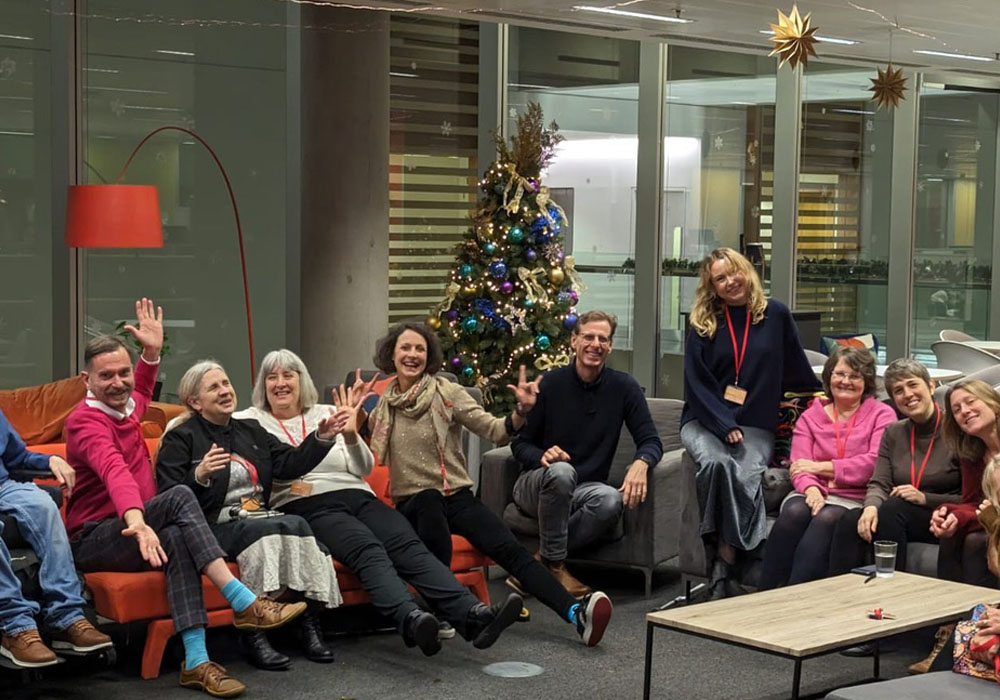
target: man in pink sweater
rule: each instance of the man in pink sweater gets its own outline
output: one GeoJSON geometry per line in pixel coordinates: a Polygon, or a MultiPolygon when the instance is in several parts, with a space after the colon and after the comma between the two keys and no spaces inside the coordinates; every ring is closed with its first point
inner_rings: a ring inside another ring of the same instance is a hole
{"type": "Polygon", "coordinates": [[[67,525],[77,566],[81,571],[141,571],[163,567],[167,584],[167,595],[175,628],[180,633],[186,653],[179,684],[204,691],[216,697],[235,697],[244,691],[246,686],[228,675],[223,667],[209,660],[205,645],[206,616],[200,576],[202,572],[218,587],[234,609],[234,626],[243,629],[269,629],[281,626],[305,611],[305,602],[284,605],[256,595],[231,573],[223,560],[224,553],[210,531],[196,497],[188,486],[176,486],[157,495],[150,456],[138,421],[150,403],[163,341],[162,310],[146,298],[136,302],[137,326],[124,326],[144,348],[135,370],[128,349],[114,336],[97,336],[86,345],[82,377],[88,388],[87,396],[66,419],[67,459],[76,470],[77,483],[67,510],[67,525]]]}

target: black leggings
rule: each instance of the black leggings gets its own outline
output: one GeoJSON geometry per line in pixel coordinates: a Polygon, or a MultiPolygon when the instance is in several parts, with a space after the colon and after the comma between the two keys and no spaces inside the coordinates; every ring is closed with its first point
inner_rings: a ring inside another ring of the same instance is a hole
{"type": "MultiPolygon", "coordinates": [[[[937,543],[937,538],[929,532],[929,524],[933,508],[911,503],[899,497],[890,497],[879,506],[876,533],[872,539],[897,542],[896,570],[904,571],[906,567],[908,542],[937,543]]],[[[836,526],[830,556],[829,575],[844,574],[868,561],[871,545],[858,535],[857,528],[863,509],[852,509],[841,518],[836,526]]]]}
{"type": "Polygon", "coordinates": [[[559,584],[546,567],[539,563],[517,540],[503,522],[465,487],[448,496],[435,489],[422,491],[397,503],[397,508],[408,520],[429,549],[446,565],[450,565],[452,550],[451,533],[465,537],[478,551],[491,558],[519,580],[528,591],[566,620],[569,610],[577,601],[559,584]]]}
{"type": "Polygon", "coordinates": [[[804,498],[793,498],[785,503],[766,543],[759,588],[763,590],[810,581],[826,576],[829,563],[829,555],[835,527],[847,510],[842,506],[826,505],[814,517],[804,498]]]}
{"type": "Polygon", "coordinates": [[[988,569],[986,557],[988,540],[986,533],[981,530],[967,533],[960,532],[954,536],[941,539],[938,560],[938,578],[986,587],[997,587],[997,580],[988,569]]]}

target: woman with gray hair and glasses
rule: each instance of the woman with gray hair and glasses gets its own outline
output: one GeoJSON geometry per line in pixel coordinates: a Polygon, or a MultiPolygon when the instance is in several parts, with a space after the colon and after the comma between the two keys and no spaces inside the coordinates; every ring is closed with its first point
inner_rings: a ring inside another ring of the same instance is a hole
{"type": "Polygon", "coordinates": [[[270,502],[284,512],[305,518],[320,541],[328,548],[332,555],[356,573],[376,608],[393,621],[407,646],[418,646],[425,655],[431,656],[441,649],[439,638],[454,636],[454,627],[478,648],[486,648],[495,642],[503,628],[494,611],[474,597],[427,548],[404,516],[377,498],[365,479],[375,466],[372,453],[357,433],[357,411],[369,395],[376,379],[364,384],[359,377],[350,390],[341,385],[334,393],[335,406],[320,403],[315,385],[302,360],[287,348],[268,353],[263,360],[252,396],[253,407],[233,415],[238,418],[255,420],[276,439],[295,447],[330,413],[342,418],[342,428],[325,458],[310,471],[293,480],[275,481],[270,502]],[[405,584],[411,583],[447,625],[441,625],[434,615],[419,608],[405,584]]]}
{"type": "Polygon", "coordinates": [[[892,409],[875,398],[875,363],[872,354],[865,348],[839,346],[830,356],[824,366],[822,380],[828,399],[816,399],[796,422],[792,438],[790,475],[795,491],[787,497],[766,544],[760,588],[767,589],[819,579],[827,575],[831,544],[836,525],[849,509],[860,508],[874,467],[883,432],[897,417],[892,409]]]}

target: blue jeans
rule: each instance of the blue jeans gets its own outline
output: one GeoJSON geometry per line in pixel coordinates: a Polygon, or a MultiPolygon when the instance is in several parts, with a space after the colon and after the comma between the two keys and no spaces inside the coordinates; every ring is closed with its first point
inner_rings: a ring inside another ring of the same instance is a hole
{"type": "MultiPolygon", "coordinates": [[[[0,510],[14,518],[23,537],[33,550],[40,561],[39,581],[44,601],[44,623],[47,628],[57,631],[63,630],[82,617],[84,604],[67,535],[57,507],[51,497],[35,485],[8,480],[0,484],[0,510]]],[[[35,618],[43,607],[36,602],[24,598],[20,584],[11,567],[11,555],[5,544],[0,539],[0,631],[9,636],[38,627],[35,618]]]]}

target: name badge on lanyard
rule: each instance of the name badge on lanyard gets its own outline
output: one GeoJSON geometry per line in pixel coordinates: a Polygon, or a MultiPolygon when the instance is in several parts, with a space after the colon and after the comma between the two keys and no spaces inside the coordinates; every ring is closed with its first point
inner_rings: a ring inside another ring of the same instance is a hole
{"type": "Polygon", "coordinates": [[[748,333],[751,321],[748,309],[743,336],[742,349],[738,346],[728,306],[724,306],[724,310],[731,339],[734,353],[735,379],[734,383],[726,386],[724,392],[724,400],[742,406],[745,402],[748,394],[747,390],[739,386],[739,377],[747,347],[748,333]]]}

